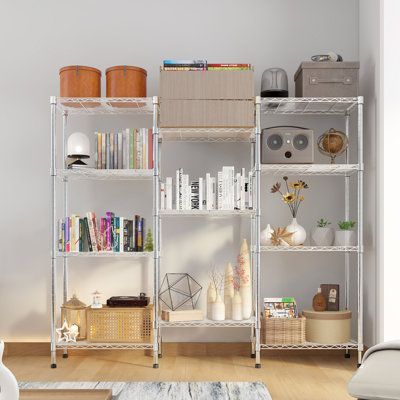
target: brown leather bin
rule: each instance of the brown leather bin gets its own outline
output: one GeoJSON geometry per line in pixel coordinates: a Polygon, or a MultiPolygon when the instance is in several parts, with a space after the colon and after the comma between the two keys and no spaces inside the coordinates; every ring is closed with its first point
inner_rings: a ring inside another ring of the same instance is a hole
{"type": "Polygon", "coordinates": [[[146,87],[147,71],[142,68],[131,66],[114,66],[106,69],[106,97],[146,97],[146,87]]]}
{"type": "Polygon", "coordinates": [[[61,68],[59,72],[60,78],[60,97],[79,97],[83,98],[88,97],[101,97],[101,71],[95,68],[86,66],[74,65],[76,66],[68,66],[61,68]]]}

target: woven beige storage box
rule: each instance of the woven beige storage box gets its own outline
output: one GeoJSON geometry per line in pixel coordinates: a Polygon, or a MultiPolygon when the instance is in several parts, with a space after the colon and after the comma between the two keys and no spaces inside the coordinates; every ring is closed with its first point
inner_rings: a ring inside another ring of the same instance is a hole
{"type": "Polygon", "coordinates": [[[321,312],[313,311],[303,311],[303,316],[307,319],[306,330],[306,341],[311,342],[325,344],[336,344],[348,342],[351,336],[351,311],[345,310],[347,311],[325,311],[321,312]]]}
{"type": "Polygon", "coordinates": [[[306,318],[267,318],[261,317],[261,340],[263,344],[268,344],[272,345],[281,344],[300,344],[305,342],[306,322],[306,318]]]}
{"type": "Polygon", "coordinates": [[[111,308],[104,306],[100,309],[87,308],[87,340],[91,342],[114,342],[137,343],[144,343],[151,342],[152,338],[153,312],[153,305],[142,308],[111,308]]]}

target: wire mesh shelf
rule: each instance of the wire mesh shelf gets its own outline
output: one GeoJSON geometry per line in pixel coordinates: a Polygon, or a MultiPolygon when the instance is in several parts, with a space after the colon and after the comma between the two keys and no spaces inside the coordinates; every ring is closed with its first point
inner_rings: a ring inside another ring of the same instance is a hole
{"type": "Polygon", "coordinates": [[[238,321],[229,320],[217,321],[206,319],[199,321],[176,321],[172,322],[160,320],[159,323],[161,327],[203,327],[252,327],[256,324],[254,318],[249,318],[251,319],[238,321]]]}
{"type": "Polygon", "coordinates": [[[153,177],[153,170],[143,169],[106,169],[84,168],[78,168],[76,169],[63,169],[57,170],[57,175],[60,179],[67,180],[135,180],[151,180],[153,177]]]}
{"type": "Polygon", "coordinates": [[[165,141],[175,141],[198,142],[251,142],[254,138],[254,128],[227,127],[215,128],[209,127],[211,128],[160,128],[159,130],[160,138],[165,141]]]}
{"type": "Polygon", "coordinates": [[[356,107],[358,103],[358,97],[345,98],[337,97],[322,98],[291,97],[287,98],[261,98],[261,110],[262,114],[279,114],[318,115],[345,115],[351,113],[356,107]]]}
{"type": "Polygon", "coordinates": [[[60,257],[87,258],[96,258],[100,257],[111,258],[153,258],[153,252],[122,252],[102,251],[99,252],[59,252],[56,254],[60,257]]]}
{"type": "Polygon", "coordinates": [[[207,217],[220,217],[243,216],[250,216],[255,214],[255,210],[160,210],[159,212],[161,216],[184,216],[195,217],[197,216],[202,217],[206,216],[207,217]]]}
{"type": "Polygon", "coordinates": [[[57,107],[58,110],[69,115],[103,115],[105,114],[110,115],[114,114],[147,115],[153,114],[153,98],[72,98],[66,98],[58,97],[56,101],[57,107]]]}
{"type": "Polygon", "coordinates": [[[260,248],[261,252],[356,252],[359,250],[358,246],[261,246],[260,248]]]}
{"type": "Polygon", "coordinates": [[[63,349],[67,348],[70,349],[92,349],[96,350],[107,349],[118,349],[122,350],[135,349],[152,349],[153,345],[150,343],[96,343],[85,341],[79,341],[75,342],[61,342],[56,344],[56,348],[63,349]]]}
{"type": "Polygon", "coordinates": [[[285,349],[290,350],[305,350],[309,349],[320,350],[339,350],[352,349],[357,350],[359,345],[354,341],[344,343],[336,344],[324,344],[308,342],[303,343],[299,344],[261,344],[261,349],[276,349],[281,350],[285,349]]]}
{"type": "Polygon", "coordinates": [[[353,174],[357,172],[360,168],[358,164],[291,164],[293,165],[285,164],[263,164],[261,167],[262,174],[267,175],[295,174],[302,175],[341,175],[348,176],[353,174]]]}

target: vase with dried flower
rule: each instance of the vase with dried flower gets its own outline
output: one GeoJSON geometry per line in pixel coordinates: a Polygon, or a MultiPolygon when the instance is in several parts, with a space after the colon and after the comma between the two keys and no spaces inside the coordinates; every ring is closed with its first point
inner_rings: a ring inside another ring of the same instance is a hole
{"type": "Polygon", "coordinates": [[[304,200],[304,196],[301,194],[304,189],[308,189],[309,187],[304,181],[300,180],[293,182],[288,182],[288,177],[284,176],[283,178],[286,189],[286,193],[281,190],[282,185],[279,181],[273,185],[271,189],[271,193],[279,193],[283,202],[288,205],[292,216],[292,222],[285,228],[289,233],[293,233],[291,240],[291,245],[296,246],[304,244],[307,236],[305,229],[297,222],[297,216],[299,208],[301,204],[304,200]]]}
{"type": "Polygon", "coordinates": [[[213,285],[216,291],[215,301],[211,303],[211,319],[216,321],[220,321],[225,320],[225,305],[222,299],[222,290],[224,279],[224,274],[220,272],[214,267],[210,273],[210,278],[213,285]]]}

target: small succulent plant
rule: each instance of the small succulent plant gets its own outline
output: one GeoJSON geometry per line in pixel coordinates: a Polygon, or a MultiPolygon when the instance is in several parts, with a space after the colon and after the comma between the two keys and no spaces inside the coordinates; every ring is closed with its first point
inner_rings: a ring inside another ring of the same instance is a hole
{"type": "Polygon", "coordinates": [[[327,220],[323,218],[322,218],[317,221],[317,227],[322,228],[324,228],[331,224],[332,223],[327,220]]]}
{"type": "Polygon", "coordinates": [[[357,222],[353,221],[349,220],[350,221],[340,221],[339,220],[338,225],[341,230],[351,230],[355,227],[356,223],[357,222]]]}

